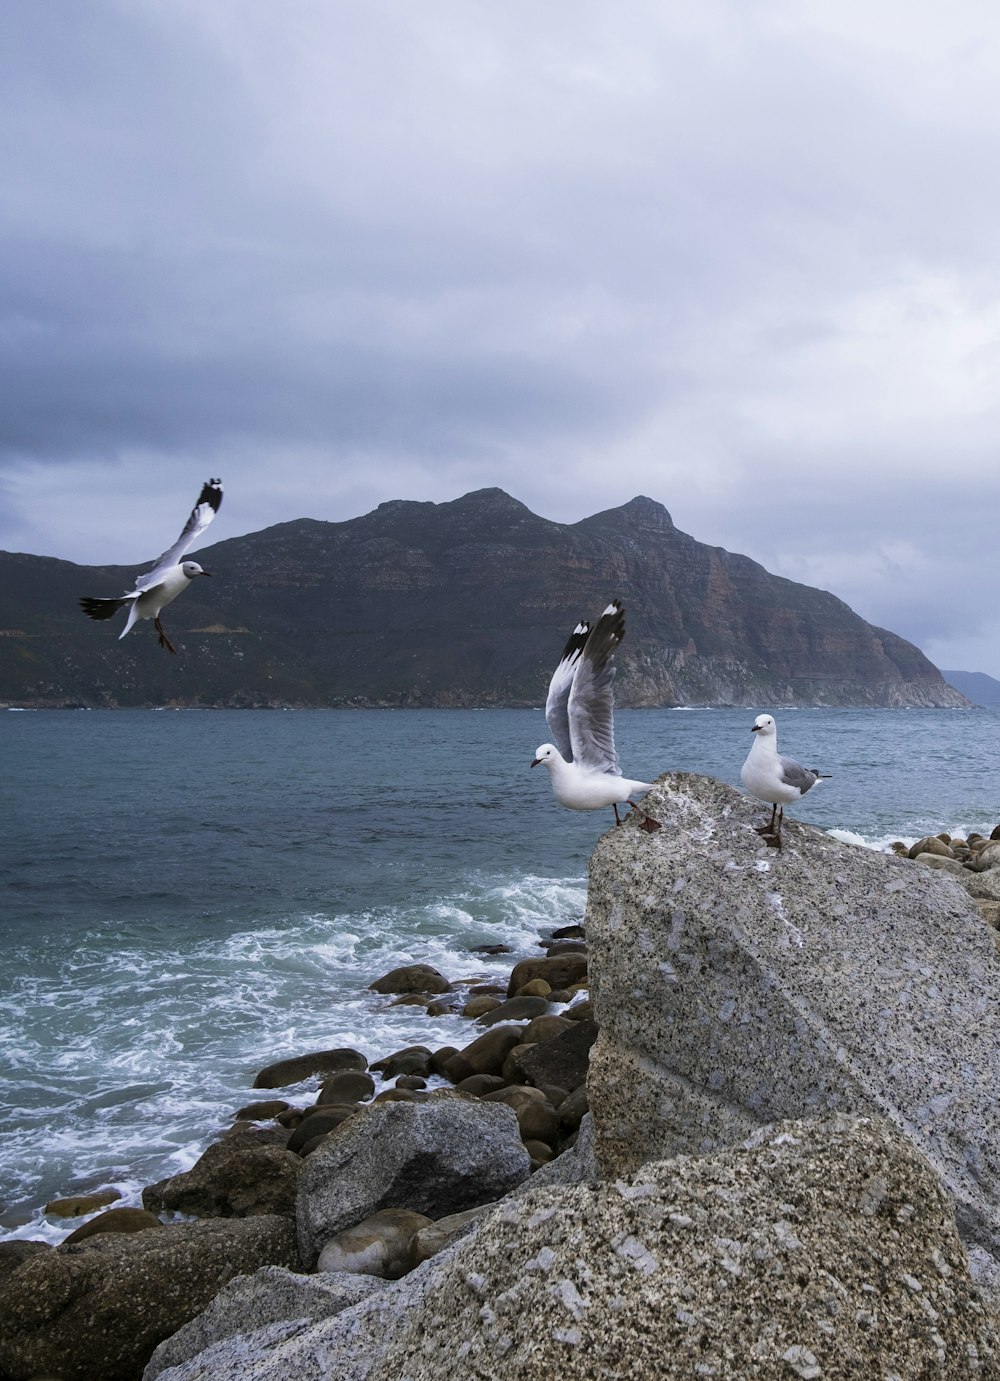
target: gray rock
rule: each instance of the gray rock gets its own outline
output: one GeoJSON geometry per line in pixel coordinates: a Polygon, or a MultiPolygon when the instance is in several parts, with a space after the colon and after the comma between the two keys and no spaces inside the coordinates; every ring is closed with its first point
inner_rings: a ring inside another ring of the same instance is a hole
{"type": "Polygon", "coordinates": [[[144,1189],[142,1196],[144,1207],[152,1212],[173,1211],[200,1217],[241,1217],[294,1213],[300,1158],[282,1147],[259,1144],[249,1137],[231,1134],[218,1142],[211,1144],[191,1169],[144,1189]]]}
{"type": "Polygon", "coordinates": [[[132,1234],[102,1234],[78,1245],[59,1247],[28,1259],[0,1284],[0,1374],[26,1379],[48,1371],[71,1381],[134,1381],[157,1345],[200,1312],[233,1275],[267,1264],[298,1265],[293,1224],[285,1217],[258,1217],[249,1219],[188,1224],[132,1234]]]}
{"type": "Polygon", "coordinates": [[[692,774],[667,774],[650,800],[663,831],[647,838],[623,827],[603,835],[591,861],[587,929],[595,978],[592,996],[601,1031],[592,1053],[588,1084],[599,1163],[608,1178],[629,1172],[645,1160],[737,1143],[763,1121],[841,1111],[887,1116],[932,1163],[954,1198],[961,1232],[995,1256],[1000,1252],[1000,1121],[996,1093],[1000,1064],[1000,964],[991,933],[956,880],[898,858],[839,843],[817,830],[786,820],[782,852],[767,849],[755,831],[759,808],[726,785],[692,774]]]}
{"type": "Polygon", "coordinates": [[[593,1020],[580,1020],[573,1022],[560,1034],[535,1046],[520,1057],[519,1062],[524,1075],[531,1078],[536,1085],[553,1084],[571,1091],[586,1081],[591,1049],[597,1037],[598,1028],[593,1020]]]}
{"type": "Polygon", "coordinates": [[[237,1335],[257,1334],[271,1325],[296,1321],[297,1331],[307,1323],[331,1317],[381,1289],[382,1282],[373,1277],[348,1274],[303,1275],[278,1266],[265,1266],[251,1275],[240,1275],[226,1285],[204,1311],[157,1347],[143,1373],[143,1381],[153,1381],[169,1368],[180,1366],[221,1341],[237,1335]]]}
{"type": "Polygon", "coordinates": [[[751,1143],[704,1157],[644,1166],[637,1175],[608,1184],[529,1188],[497,1205],[470,1233],[400,1281],[335,1316],[284,1336],[245,1335],[161,1376],[160,1381],[408,1381],[512,1381],[677,1378],[890,1378],[995,1376],[1000,1365],[996,1328],[972,1285],[948,1200],[924,1160],[885,1122],[837,1118],[760,1129],[751,1143]]]}
{"type": "Polygon", "coordinates": [[[365,1105],[305,1160],[299,1183],[297,1214],[300,1249],[304,1263],[311,1266],[325,1242],[383,1208],[405,1207],[435,1219],[498,1198],[529,1175],[529,1159],[521,1143],[515,1113],[505,1106],[487,1104],[449,1092],[430,1094],[423,1103],[390,1102],[365,1105]]]}

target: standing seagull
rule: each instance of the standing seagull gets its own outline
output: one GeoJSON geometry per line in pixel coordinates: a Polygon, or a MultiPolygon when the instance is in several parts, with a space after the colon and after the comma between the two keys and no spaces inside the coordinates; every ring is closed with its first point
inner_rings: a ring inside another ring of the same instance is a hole
{"type": "Polygon", "coordinates": [[[741,770],[741,780],[749,792],[759,800],[772,804],[771,822],[756,831],[766,838],[768,845],[780,849],[784,806],[800,799],[819,781],[830,775],[805,768],[795,759],[777,754],[776,720],[768,714],[757,715],[751,731],[756,736],[741,770]]]}
{"type": "Polygon", "coordinates": [[[616,672],[610,660],[624,635],[623,606],[616,599],[605,609],[593,630],[588,622],[579,622],[569,639],[550,683],[545,710],[546,720],[556,742],[540,745],[530,766],[545,765],[549,771],[553,792],[560,804],[577,811],[613,806],[617,825],[621,824],[617,804],[626,803],[643,815],[641,827],[651,833],[661,829],[660,823],[647,815],[629,798],[634,793],[652,790],[652,784],[622,777],[613,732],[613,680],[616,672]]]}
{"type": "Polygon", "coordinates": [[[195,561],[180,561],[182,556],[211,522],[220,507],[223,493],[221,479],[210,479],[205,484],[182,532],[176,542],[159,557],[151,571],[137,578],[133,590],[118,598],[82,597],[79,602],[84,612],[94,620],[109,620],[122,606],[130,605],[127,621],[119,639],[124,638],[138,619],[152,618],[159,637],[159,645],[174,654],[175,650],[166,634],[159,617],[161,610],[181,593],[195,577],[211,575],[195,561]]]}

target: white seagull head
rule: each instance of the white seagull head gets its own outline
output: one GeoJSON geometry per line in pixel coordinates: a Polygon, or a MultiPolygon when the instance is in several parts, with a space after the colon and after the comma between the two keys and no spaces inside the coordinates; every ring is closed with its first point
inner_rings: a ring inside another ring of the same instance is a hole
{"type": "Polygon", "coordinates": [[[188,560],[181,563],[181,568],[185,576],[192,579],[198,576],[209,576],[212,574],[205,570],[195,561],[188,560]]]}
{"type": "Polygon", "coordinates": [[[767,714],[762,714],[757,716],[751,729],[751,733],[760,733],[765,737],[772,737],[776,735],[776,724],[774,718],[767,714]]]}
{"type": "Polygon", "coordinates": [[[544,743],[537,748],[534,758],[530,766],[534,767],[540,764],[549,765],[559,754],[555,746],[550,743],[544,743]]]}

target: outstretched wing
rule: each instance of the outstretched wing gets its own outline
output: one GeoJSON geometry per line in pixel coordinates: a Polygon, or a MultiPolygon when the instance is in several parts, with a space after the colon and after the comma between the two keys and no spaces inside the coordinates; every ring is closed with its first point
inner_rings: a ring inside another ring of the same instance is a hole
{"type": "Polygon", "coordinates": [[[545,716],[555,745],[566,760],[571,761],[573,756],[572,751],[567,705],[576,669],[591,628],[590,622],[580,621],[567,641],[560,660],[550,682],[545,709],[545,716]]]}
{"type": "Polygon", "coordinates": [[[567,708],[573,760],[585,769],[620,775],[620,766],[614,740],[613,717],[613,682],[615,674],[612,658],[624,635],[623,605],[615,599],[604,611],[586,641],[573,678],[567,708]]]}
{"type": "Polygon", "coordinates": [[[203,486],[198,499],[177,541],[159,557],[151,570],[137,579],[135,583],[135,592],[142,593],[159,583],[164,571],[177,564],[185,553],[212,521],[221,506],[223,490],[221,479],[210,479],[203,486]]]}

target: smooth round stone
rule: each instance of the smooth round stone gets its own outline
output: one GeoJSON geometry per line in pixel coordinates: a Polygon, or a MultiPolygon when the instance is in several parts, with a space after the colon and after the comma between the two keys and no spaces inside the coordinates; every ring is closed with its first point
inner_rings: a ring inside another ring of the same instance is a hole
{"type": "Polygon", "coordinates": [[[369,1073],[361,1071],[342,1071],[333,1075],[323,1083],[317,1098],[317,1104],[354,1104],[371,1098],[374,1094],[376,1086],[375,1080],[369,1073]]]}

